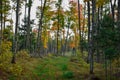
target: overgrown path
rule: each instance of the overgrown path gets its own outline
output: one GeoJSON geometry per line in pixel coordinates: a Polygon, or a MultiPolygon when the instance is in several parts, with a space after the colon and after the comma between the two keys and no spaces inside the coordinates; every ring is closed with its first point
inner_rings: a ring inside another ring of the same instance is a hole
{"type": "MultiPolygon", "coordinates": [[[[53,56],[49,57],[46,57],[40,60],[35,68],[34,67],[33,73],[38,76],[36,78],[39,80],[84,80],[82,79],[86,80],[90,77],[89,74],[89,64],[87,64],[84,60],[77,57],[69,57],[71,56],[67,57],[60,56],[58,57],[53,56]]],[[[98,73],[98,76],[104,76],[101,74],[103,70],[100,69],[102,69],[100,65],[96,64],[97,68],[100,68],[95,71],[98,73]]]]}
{"type": "MultiPolygon", "coordinates": [[[[14,64],[10,64],[9,66],[11,71],[12,69],[12,72],[6,71],[7,72],[6,75],[6,79],[13,80],[90,80],[91,75],[89,73],[89,64],[86,63],[85,60],[84,60],[79,56],[68,55],[66,56],[57,56],[57,57],[50,54],[51,55],[46,56],[43,58],[33,58],[27,57],[19,58],[17,59],[17,63],[13,65],[14,64]]],[[[95,72],[94,76],[95,76],[101,80],[105,80],[105,72],[103,66],[100,64],[95,63],[94,74],[95,72]]],[[[2,78],[3,80],[5,79],[3,78],[2,78]]],[[[1,76],[0,78],[1,80],[1,76]]]]}

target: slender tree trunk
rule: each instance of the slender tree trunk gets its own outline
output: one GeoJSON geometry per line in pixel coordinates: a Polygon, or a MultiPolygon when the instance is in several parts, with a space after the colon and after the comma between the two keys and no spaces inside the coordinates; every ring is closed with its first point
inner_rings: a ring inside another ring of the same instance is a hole
{"type": "MultiPolygon", "coordinates": [[[[99,24],[100,19],[99,14],[100,16],[100,8],[98,6],[98,10],[97,19],[97,27],[96,25],[97,29],[96,31],[98,32],[96,32],[98,36],[99,34],[99,28],[100,22],[99,24]]],[[[100,56],[98,43],[99,43],[97,39],[96,42],[96,47],[97,59],[98,64],[100,61],[100,56]]]]}
{"type": "Polygon", "coordinates": [[[59,43],[59,35],[60,29],[59,31],[60,27],[60,11],[62,0],[58,0],[58,11],[57,9],[58,13],[58,16],[57,21],[58,19],[58,23],[57,28],[58,26],[57,33],[57,46],[56,44],[57,49],[56,53],[58,56],[59,50],[59,45],[58,47],[59,43]]]}
{"type": "Polygon", "coordinates": [[[118,20],[120,23],[120,0],[118,0],[118,9],[117,7],[118,11],[118,20]]]}
{"type": "Polygon", "coordinates": [[[109,74],[110,72],[109,76],[110,76],[109,80],[112,80],[112,63],[111,59],[109,60],[110,68],[109,68],[110,70],[109,74]]]}
{"type": "MultiPolygon", "coordinates": [[[[110,0],[111,5],[111,9],[113,21],[115,18],[115,10],[116,0],[114,0],[114,3],[112,5],[113,0],[110,0]]],[[[118,0],[118,1],[119,1],[120,0],[118,0]]]]}
{"type": "Polygon", "coordinates": [[[81,46],[82,46],[81,43],[82,42],[81,39],[82,41],[81,32],[81,26],[80,15],[81,11],[80,10],[80,1],[78,0],[78,20],[79,32],[79,48],[82,54],[83,54],[83,50],[81,46]]]}
{"type": "Polygon", "coordinates": [[[6,15],[4,13],[4,29],[2,30],[5,30],[6,22],[6,15]]]}
{"type": "Polygon", "coordinates": [[[17,52],[17,48],[18,36],[18,24],[19,16],[19,12],[20,0],[17,0],[16,13],[16,19],[15,30],[15,34],[13,42],[14,44],[13,45],[14,47],[13,48],[14,52],[11,63],[16,63],[15,56],[17,52]]]}
{"type": "Polygon", "coordinates": [[[105,76],[106,80],[108,80],[108,75],[107,64],[107,58],[105,54],[105,76]]]}
{"type": "Polygon", "coordinates": [[[28,9],[28,17],[27,30],[27,35],[26,46],[29,51],[30,51],[30,26],[31,28],[30,22],[30,18],[31,14],[30,16],[31,10],[32,1],[30,0],[29,1],[29,2],[28,6],[29,4],[28,9]]]}
{"type": "Polygon", "coordinates": [[[95,46],[94,45],[94,41],[95,27],[95,17],[96,5],[96,1],[94,0],[92,0],[92,30],[91,37],[91,41],[90,45],[92,50],[91,49],[90,58],[90,74],[93,74],[94,66],[94,59],[93,58],[95,46]]]}
{"type": "MultiPolygon", "coordinates": [[[[5,30],[6,22],[6,13],[4,13],[4,23],[3,27],[4,29],[2,30],[5,30]]],[[[6,12],[6,2],[4,3],[5,5],[4,9],[6,12]]]]}
{"type": "Polygon", "coordinates": [[[27,19],[26,15],[27,9],[27,0],[25,0],[25,11],[24,16],[25,20],[24,25],[25,25],[24,28],[24,42],[23,47],[26,48],[27,47],[26,44],[26,35],[27,23],[26,25],[27,20],[26,19],[27,19]]]}
{"type": "MultiPolygon", "coordinates": [[[[41,11],[41,15],[39,21],[39,25],[37,38],[37,43],[36,47],[37,53],[40,53],[40,50],[42,50],[41,47],[41,39],[42,27],[42,21],[44,16],[44,12],[47,0],[44,0],[44,4],[42,8],[42,5],[42,0],[41,0],[41,4],[42,10],[41,11]]],[[[40,57],[41,57],[41,56],[40,55],[40,57]]]]}
{"type": "Polygon", "coordinates": [[[101,6],[100,9],[100,19],[102,19],[103,13],[103,6],[101,6]]]}
{"type": "MultiPolygon", "coordinates": [[[[0,16],[1,20],[0,19],[1,23],[1,31],[0,35],[1,33],[0,38],[0,46],[1,48],[2,40],[2,34],[3,36],[2,32],[3,28],[2,30],[3,26],[2,24],[3,18],[3,12],[2,11],[3,7],[1,6],[3,6],[2,2],[3,4],[2,0],[0,2],[1,9],[0,7],[1,11],[0,15],[1,14],[0,16]]],[[[0,52],[1,54],[1,50],[0,48],[0,52]]]]}
{"type": "Polygon", "coordinates": [[[59,29],[60,25],[59,12],[59,7],[58,9],[58,23],[57,28],[58,26],[57,33],[57,46],[56,44],[57,49],[56,53],[58,56],[59,51],[59,47],[58,49],[59,43],[59,29]]]}
{"type": "Polygon", "coordinates": [[[84,39],[85,33],[85,29],[84,31],[85,27],[85,17],[86,13],[85,15],[86,11],[86,4],[85,2],[84,8],[84,12],[83,21],[83,25],[81,33],[82,33],[81,36],[81,44],[82,42],[81,47],[82,58],[84,59],[84,52],[83,54],[84,48],[84,43],[83,45],[85,38],[84,39]]]}
{"type": "Polygon", "coordinates": [[[91,36],[90,25],[91,27],[90,22],[91,22],[90,19],[90,2],[88,0],[87,4],[88,12],[88,56],[87,63],[89,63],[91,51],[90,40],[91,42],[91,36]]]}
{"type": "MultiPolygon", "coordinates": [[[[120,39],[120,0],[118,0],[118,24],[119,36],[119,41],[120,39]]],[[[118,49],[120,52],[120,42],[118,45],[118,49]]],[[[120,54],[119,53],[119,55],[120,55],[120,54]]]]}
{"type": "Polygon", "coordinates": [[[67,24],[68,26],[67,34],[65,40],[65,45],[64,52],[66,52],[67,48],[67,43],[69,34],[70,26],[70,22],[69,19],[67,24]]]}

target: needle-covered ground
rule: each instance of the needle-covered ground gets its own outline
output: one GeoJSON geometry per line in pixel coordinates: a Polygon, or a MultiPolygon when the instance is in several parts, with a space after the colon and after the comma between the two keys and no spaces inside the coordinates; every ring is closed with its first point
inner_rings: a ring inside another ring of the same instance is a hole
{"type": "MultiPolygon", "coordinates": [[[[103,66],[99,64],[95,63],[94,74],[92,75],[89,74],[89,64],[88,64],[79,56],[71,56],[73,55],[65,56],[57,56],[57,57],[50,54],[49,55],[42,58],[33,58],[28,56],[30,55],[26,55],[26,53],[23,54],[21,51],[17,56],[17,60],[16,64],[10,64],[10,62],[8,61],[1,64],[0,65],[0,80],[90,80],[91,77],[95,77],[97,79],[91,79],[94,80],[105,80],[105,75],[104,66],[103,66]],[[22,54],[24,55],[21,55],[22,54]]],[[[118,80],[118,78],[113,76],[112,80],[118,80]]]]}

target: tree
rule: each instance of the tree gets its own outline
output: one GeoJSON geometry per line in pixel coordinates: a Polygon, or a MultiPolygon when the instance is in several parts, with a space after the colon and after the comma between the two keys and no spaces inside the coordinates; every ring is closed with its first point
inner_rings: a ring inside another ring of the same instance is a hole
{"type": "MultiPolygon", "coordinates": [[[[2,0],[0,2],[0,16],[1,26],[1,30],[0,35],[1,33],[0,38],[0,45],[1,47],[2,39],[2,32],[3,28],[2,30],[3,26],[2,24],[3,20],[3,12],[2,11],[3,7],[2,2],[3,4],[2,0]]],[[[1,49],[0,52],[1,54],[1,49]]]]}
{"type": "MultiPolygon", "coordinates": [[[[40,11],[41,15],[40,13],[39,24],[37,37],[37,41],[36,48],[37,53],[40,53],[41,47],[40,44],[41,46],[41,38],[42,26],[44,14],[44,12],[47,0],[44,0],[44,3],[42,7],[42,0],[41,1],[41,13],[40,11]]],[[[40,54],[40,55],[41,55],[42,54],[40,54]]]]}
{"type": "Polygon", "coordinates": [[[90,3],[91,2],[87,1],[88,14],[88,57],[87,61],[88,63],[90,59],[91,49],[90,43],[91,45],[91,38],[90,40],[91,36],[90,38],[91,33],[90,28],[91,25],[90,24],[91,20],[90,22],[90,3]]]}
{"type": "Polygon", "coordinates": [[[18,26],[19,14],[20,4],[20,0],[17,0],[16,7],[16,18],[15,31],[14,40],[13,41],[14,43],[13,52],[14,50],[13,54],[14,52],[11,63],[16,63],[15,58],[15,54],[16,56],[18,45],[17,47],[18,37],[18,26]]]}
{"type": "Polygon", "coordinates": [[[6,27],[6,22],[10,22],[10,19],[8,17],[10,13],[9,12],[11,8],[10,3],[10,1],[8,0],[4,0],[3,3],[4,7],[3,5],[3,31],[6,27]]]}
{"type": "Polygon", "coordinates": [[[114,20],[115,18],[115,10],[116,0],[112,1],[114,0],[110,0],[111,7],[112,17],[114,20]],[[115,3],[112,3],[113,2],[115,3]]]}
{"type": "Polygon", "coordinates": [[[81,51],[82,54],[83,52],[83,50],[81,46],[82,46],[81,43],[81,39],[82,41],[81,37],[82,39],[81,34],[81,25],[80,16],[81,18],[80,13],[81,13],[80,10],[80,1],[78,0],[78,19],[79,31],[79,48],[81,51]]]}
{"type": "MultiPolygon", "coordinates": [[[[28,23],[28,18],[26,17],[22,20],[23,24],[19,27],[19,41],[18,42],[19,42],[19,48],[18,48],[20,51],[21,49],[26,49],[26,47],[25,48],[26,36],[27,36],[27,23],[28,23]]],[[[34,27],[34,20],[32,19],[32,20],[30,20],[30,43],[29,43],[30,44],[30,53],[33,50],[33,48],[31,48],[33,46],[33,42],[31,42],[31,41],[33,41],[34,38],[34,36],[31,35],[33,34],[32,28],[34,27]],[[31,37],[32,36],[32,37],[31,37]]]]}
{"type": "Polygon", "coordinates": [[[31,11],[32,1],[33,0],[29,0],[28,7],[28,17],[27,30],[27,34],[26,43],[26,47],[30,52],[30,25],[31,27],[30,22],[30,18],[31,14],[30,16],[31,11]]]}
{"type": "Polygon", "coordinates": [[[94,40],[95,30],[95,25],[96,27],[95,23],[96,19],[95,21],[95,16],[96,12],[95,14],[96,10],[96,1],[94,0],[92,0],[92,26],[91,35],[91,39],[90,44],[89,44],[91,49],[90,58],[90,74],[93,74],[93,70],[94,66],[93,68],[94,64],[93,56],[94,54],[94,48],[95,48],[94,44],[94,40]]]}
{"type": "Polygon", "coordinates": [[[57,28],[58,26],[57,31],[57,45],[55,46],[57,47],[56,51],[57,49],[56,54],[60,53],[59,52],[59,46],[58,48],[59,42],[59,36],[60,24],[60,10],[62,2],[62,0],[58,0],[58,3],[56,4],[58,13],[57,18],[58,16],[57,20],[58,19],[57,23],[58,22],[57,28]]]}

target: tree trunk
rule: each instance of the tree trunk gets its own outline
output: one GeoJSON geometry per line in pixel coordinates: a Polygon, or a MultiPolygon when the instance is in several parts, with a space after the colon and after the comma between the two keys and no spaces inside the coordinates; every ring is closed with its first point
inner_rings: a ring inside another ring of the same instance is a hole
{"type": "Polygon", "coordinates": [[[92,27],[91,38],[90,45],[91,47],[90,48],[92,49],[90,55],[90,74],[93,74],[94,64],[94,59],[93,58],[95,46],[94,47],[94,42],[95,28],[95,17],[96,5],[96,1],[94,0],[92,0],[92,27]]]}
{"type": "Polygon", "coordinates": [[[91,38],[90,40],[91,36],[90,38],[91,34],[90,27],[90,21],[91,23],[90,18],[90,2],[88,0],[87,4],[88,12],[88,54],[87,63],[89,63],[91,51],[90,42],[91,38]]]}
{"type": "MultiPolygon", "coordinates": [[[[37,53],[40,53],[40,50],[42,50],[41,47],[41,39],[42,27],[42,20],[44,16],[44,12],[47,0],[44,0],[44,4],[42,8],[42,5],[42,0],[41,0],[41,4],[42,10],[41,11],[41,15],[39,21],[39,25],[37,38],[37,42],[36,47],[37,53]]],[[[41,56],[40,55],[40,57],[41,57],[41,56]]]]}
{"type": "MultiPolygon", "coordinates": [[[[2,15],[0,15],[1,21],[0,19],[1,23],[1,31],[0,35],[1,33],[0,38],[0,47],[2,43],[2,37],[3,33],[2,35],[2,28],[3,26],[2,23],[3,18],[2,7],[3,9],[2,5],[3,7],[2,2],[3,4],[2,0],[0,2],[1,10],[0,14],[2,15]]],[[[1,54],[1,50],[0,48],[0,52],[1,54]]]]}
{"type": "Polygon", "coordinates": [[[81,36],[81,44],[82,42],[81,47],[82,58],[84,59],[84,52],[83,54],[84,48],[84,44],[83,44],[85,40],[85,36],[84,38],[85,34],[86,34],[84,28],[85,30],[85,21],[86,9],[86,4],[85,2],[84,9],[84,15],[83,19],[84,17],[83,22],[82,32],[80,33],[82,33],[81,36]]]}
{"type": "MultiPolygon", "coordinates": [[[[68,22],[67,25],[68,25],[68,30],[67,30],[67,34],[65,39],[65,48],[64,48],[64,52],[66,52],[67,49],[68,37],[69,36],[69,30],[70,30],[70,22],[68,18],[68,22]]],[[[65,54],[65,53],[64,54],[65,54]]]]}
{"type": "Polygon", "coordinates": [[[26,44],[26,30],[27,28],[26,27],[27,23],[26,25],[27,20],[26,19],[27,19],[26,15],[27,9],[27,0],[25,0],[25,11],[24,16],[25,20],[24,25],[25,25],[24,28],[24,42],[23,47],[26,48],[27,47],[26,44]]]}
{"type": "Polygon", "coordinates": [[[15,59],[15,55],[17,52],[17,48],[18,36],[18,24],[19,16],[19,12],[20,0],[17,0],[16,13],[16,19],[15,30],[15,34],[13,42],[14,44],[13,45],[14,47],[13,48],[14,52],[11,63],[16,63],[15,59]]]}
{"type": "Polygon", "coordinates": [[[100,9],[100,19],[102,19],[103,13],[103,6],[101,6],[100,9]]]}
{"type": "MultiPolygon", "coordinates": [[[[99,35],[99,28],[100,22],[99,24],[100,19],[99,14],[100,16],[100,8],[98,6],[98,10],[97,19],[97,27],[96,25],[97,29],[96,32],[97,30],[96,34],[99,35]]],[[[99,48],[98,44],[99,44],[98,40],[96,40],[96,48],[97,60],[98,64],[100,61],[100,57],[99,48]]]]}
{"type": "Polygon", "coordinates": [[[114,1],[113,5],[112,2],[113,0],[110,0],[111,5],[111,9],[113,21],[115,18],[115,10],[116,0],[114,0],[114,1]]]}
{"type": "Polygon", "coordinates": [[[58,44],[59,46],[59,35],[60,23],[60,9],[62,0],[58,0],[58,11],[57,9],[58,13],[58,19],[57,17],[58,23],[57,28],[58,26],[57,33],[57,46],[56,44],[57,49],[56,53],[58,56],[59,50],[58,46],[59,48],[58,44]]]}
{"type": "MultiPolygon", "coordinates": [[[[119,36],[119,41],[120,39],[120,0],[118,0],[118,28],[119,34],[118,32],[119,36]]],[[[119,53],[120,51],[120,44],[119,42],[118,47],[119,53]]]]}
{"type": "MultiPolygon", "coordinates": [[[[3,27],[4,29],[2,30],[5,30],[6,20],[6,13],[4,13],[4,23],[3,27]]],[[[4,10],[6,11],[6,7],[5,9],[6,5],[6,1],[4,4],[5,4],[4,10]]]]}
{"type": "Polygon", "coordinates": [[[81,46],[82,46],[81,43],[82,42],[81,39],[82,41],[81,37],[82,39],[81,34],[81,26],[80,15],[81,11],[80,13],[80,1],[78,0],[78,20],[79,32],[79,48],[82,54],[83,52],[83,50],[81,46]]]}
{"type": "Polygon", "coordinates": [[[118,0],[118,20],[120,23],[120,0],[118,0]]]}
{"type": "Polygon", "coordinates": [[[32,2],[33,1],[29,0],[29,2],[28,6],[29,4],[28,9],[28,17],[27,30],[27,38],[26,43],[26,47],[30,52],[30,26],[31,28],[30,22],[30,18],[31,8],[32,2]]]}
{"type": "Polygon", "coordinates": [[[105,54],[105,76],[106,80],[108,80],[108,75],[107,64],[107,58],[105,54]]]}

